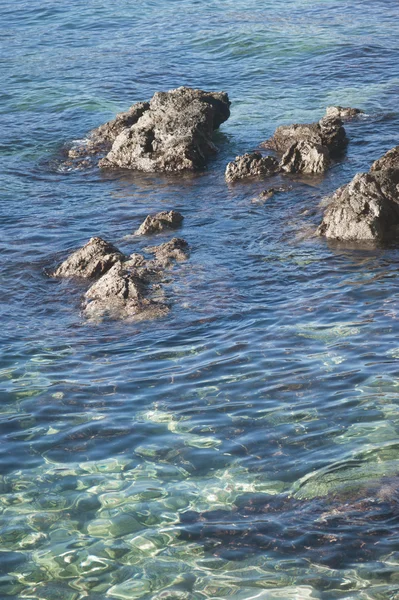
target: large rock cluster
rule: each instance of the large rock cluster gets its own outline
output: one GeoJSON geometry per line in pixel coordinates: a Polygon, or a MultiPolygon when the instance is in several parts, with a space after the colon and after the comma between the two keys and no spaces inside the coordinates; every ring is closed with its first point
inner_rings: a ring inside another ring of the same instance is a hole
{"type": "Polygon", "coordinates": [[[164,272],[175,261],[187,260],[189,254],[188,245],[185,240],[174,238],[168,242],[147,249],[149,253],[155,254],[155,258],[147,259],[141,254],[125,255],[108,242],[98,237],[92,237],[86,245],[72,253],[53,273],[53,277],[73,277],[94,280],[84,296],[83,311],[86,316],[92,319],[100,319],[104,317],[130,319],[143,319],[154,318],[165,315],[169,309],[161,283],[164,272]]]}
{"type": "Polygon", "coordinates": [[[148,172],[173,172],[186,170],[193,171],[202,169],[206,164],[210,156],[216,154],[217,149],[212,140],[213,133],[230,115],[230,102],[227,94],[223,92],[209,92],[185,87],[181,87],[167,92],[157,92],[149,102],[141,102],[134,105],[126,112],[120,114],[113,120],[92,131],[86,144],[70,150],[69,157],[73,159],[102,152],[107,152],[106,156],[100,160],[99,165],[103,168],[118,168],[133,169],[148,172]]]}
{"type": "MultiPolygon", "coordinates": [[[[226,181],[231,182],[257,176],[266,177],[280,172],[285,173],[292,173],[315,174],[324,172],[330,167],[331,158],[337,157],[343,153],[348,142],[342,120],[335,114],[331,116],[325,116],[318,123],[304,124],[296,124],[278,127],[272,137],[260,145],[274,151],[282,157],[280,161],[271,156],[263,156],[259,153],[246,154],[238,157],[227,165],[225,175],[226,181]]],[[[330,107],[337,109],[338,116],[340,107],[330,107]]],[[[351,109],[342,109],[343,112],[351,109]]]]}
{"type": "Polygon", "coordinates": [[[337,190],[325,212],[322,223],[317,230],[317,234],[332,239],[351,241],[376,241],[383,242],[388,241],[397,235],[399,230],[399,145],[373,163],[368,173],[357,173],[351,182],[337,190]]]}

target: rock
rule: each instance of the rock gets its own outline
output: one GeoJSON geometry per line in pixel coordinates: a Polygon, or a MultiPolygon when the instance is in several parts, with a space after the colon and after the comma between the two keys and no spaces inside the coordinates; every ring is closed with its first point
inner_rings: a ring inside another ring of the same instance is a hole
{"type": "Polygon", "coordinates": [[[279,166],[278,162],[274,157],[268,156],[263,156],[257,152],[253,152],[236,157],[234,161],[228,163],[225,173],[226,182],[233,182],[241,179],[245,179],[251,177],[267,177],[279,172],[279,166]]]}
{"type": "Polygon", "coordinates": [[[336,117],[342,120],[349,120],[354,118],[360,114],[362,114],[365,112],[363,110],[356,108],[336,106],[330,106],[326,108],[326,117],[336,117]]]}
{"type": "Polygon", "coordinates": [[[138,102],[130,107],[128,111],[120,113],[112,120],[93,130],[90,136],[92,140],[98,144],[104,144],[108,143],[112,144],[116,138],[124,129],[129,128],[135,124],[150,107],[149,102],[138,102]]]}
{"type": "Polygon", "coordinates": [[[93,278],[99,277],[103,275],[114,265],[121,262],[125,257],[116,247],[99,237],[92,237],[87,244],[68,257],[53,273],[53,277],[70,277],[93,278]]]}
{"type": "MultiPolygon", "coordinates": [[[[114,140],[111,150],[99,164],[102,168],[127,168],[150,172],[155,171],[171,172],[185,170],[195,171],[203,168],[210,156],[216,153],[217,149],[212,140],[213,131],[230,116],[228,95],[223,92],[209,92],[183,87],[171,91],[155,93],[148,106],[133,125],[123,128],[114,140]]],[[[114,131],[115,126],[108,126],[108,130],[114,131]]]]}
{"type": "Polygon", "coordinates": [[[330,238],[342,240],[387,241],[396,235],[399,222],[399,171],[387,171],[381,170],[368,173],[358,173],[350,183],[337,190],[333,196],[331,203],[326,210],[321,224],[317,230],[316,234],[330,238]]]}
{"type": "Polygon", "coordinates": [[[384,155],[373,163],[370,169],[371,172],[374,172],[384,170],[399,170],[399,145],[390,150],[384,155]]]}
{"type": "Polygon", "coordinates": [[[100,153],[105,153],[110,150],[115,139],[123,130],[130,127],[135,124],[145,111],[149,109],[149,102],[140,102],[135,104],[127,111],[119,114],[112,120],[91,131],[87,139],[81,140],[77,140],[67,152],[67,157],[72,160],[63,162],[64,166],[79,169],[87,168],[94,165],[92,158],[100,153]]]}
{"type": "Polygon", "coordinates": [[[145,235],[162,232],[165,229],[172,229],[176,228],[181,225],[183,220],[183,216],[178,212],[172,210],[168,212],[167,211],[161,212],[154,215],[148,215],[145,220],[141,225],[135,232],[136,235],[145,235]]]}
{"type": "Polygon", "coordinates": [[[271,198],[276,194],[289,191],[292,189],[292,186],[282,186],[278,187],[274,187],[268,188],[262,191],[257,197],[252,199],[251,202],[254,203],[264,203],[271,198]]]}
{"type": "Polygon", "coordinates": [[[280,165],[281,170],[288,173],[320,173],[326,171],[330,164],[330,156],[327,147],[322,145],[312,143],[305,141],[301,141],[292,145],[283,156],[280,165]]]}
{"type": "Polygon", "coordinates": [[[189,248],[188,244],[184,239],[178,238],[174,238],[170,241],[160,245],[146,248],[147,251],[155,255],[156,263],[164,268],[172,264],[173,261],[183,261],[188,259],[189,255],[189,248]]]}
{"type": "Polygon", "coordinates": [[[154,291],[160,291],[158,287],[149,291],[143,280],[134,269],[127,269],[120,261],[88,289],[85,296],[84,314],[91,319],[97,319],[105,317],[129,319],[129,318],[152,319],[165,315],[169,310],[166,304],[148,296],[154,295],[154,291]]]}
{"type": "Polygon", "coordinates": [[[298,142],[307,142],[314,145],[325,146],[329,151],[332,156],[342,153],[345,149],[348,142],[345,130],[340,119],[333,117],[325,117],[317,123],[307,124],[296,124],[278,127],[272,137],[261,145],[265,147],[280,152],[285,152],[294,144],[298,142]]]}

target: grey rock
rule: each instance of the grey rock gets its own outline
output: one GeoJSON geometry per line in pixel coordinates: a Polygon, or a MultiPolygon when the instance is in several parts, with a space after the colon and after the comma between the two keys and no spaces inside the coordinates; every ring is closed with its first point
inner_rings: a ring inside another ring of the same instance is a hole
{"type": "Polygon", "coordinates": [[[306,173],[310,174],[323,172],[327,170],[330,164],[330,157],[329,152],[326,146],[305,141],[299,141],[292,145],[283,156],[280,165],[281,170],[287,173],[306,173]]]}
{"type": "Polygon", "coordinates": [[[335,117],[324,117],[318,123],[306,124],[297,124],[282,126],[278,127],[272,137],[261,145],[265,147],[282,153],[287,151],[293,144],[303,141],[316,145],[325,146],[329,151],[331,155],[338,155],[344,151],[348,142],[345,130],[340,119],[335,117]]]}
{"type": "Polygon", "coordinates": [[[91,165],[87,157],[103,152],[108,152],[117,136],[125,129],[130,127],[136,123],[145,111],[149,109],[149,102],[139,102],[130,107],[126,112],[120,113],[112,120],[91,131],[87,139],[77,142],[69,149],[67,154],[70,159],[86,159],[76,164],[80,169],[91,165]]]}
{"type": "Polygon", "coordinates": [[[225,173],[226,182],[232,182],[253,177],[267,177],[279,172],[279,163],[274,157],[268,156],[263,156],[257,152],[253,152],[236,157],[234,161],[228,163],[225,173]]]}
{"type": "Polygon", "coordinates": [[[88,318],[97,320],[106,317],[116,319],[152,319],[165,315],[169,310],[167,305],[159,299],[153,299],[157,291],[159,296],[163,297],[160,288],[153,288],[149,290],[135,269],[128,269],[121,263],[117,263],[102,277],[91,286],[85,295],[84,312],[88,318]]]}
{"type": "Polygon", "coordinates": [[[173,229],[180,226],[184,217],[177,211],[172,210],[168,212],[164,211],[153,215],[148,215],[145,220],[135,232],[136,235],[147,235],[161,232],[167,229],[173,229]]]}
{"type": "Polygon", "coordinates": [[[326,108],[326,115],[324,116],[331,117],[337,117],[343,121],[353,119],[359,115],[364,113],[364,111],[360,109],[356,108],[337,106],[330,106],[326,108]]]}
{"type": "Polygon", "coordinates": [[[189,248],[188,244],[184,239],[178,238],[173,238],[173,239],[163,244],[146,248],[147,251],[155,255],[156,264],[164,268],[171,265],[175,261],[184,261],[188,259],[189,255],[189,248]]]}
{"type": "Polygon", "coordinates": [[[371,172],[379,171],[384,170],[390,170],[394,171],[399,170],[399,145],[390,150],[380,158],[375,161],[372,165],[370,169],[371,172]]]}
{"type": "Polygon", "coordinates": [[[123,129],[116,137],[108,154],[99,164],[103,168],[125,168],[151,172],[155,171],[172,172],[186,170],[195,171],[203,168],[210,156],[216,153],[217,149],[212,140],[213,131],[230,116],[230,104],[227,94],[223,92],[210,92],[182,87],[167,92],[157,92],[150,101],[149,107],[132,126],[123,129]]]}
{"type": "Polygon", "coordinates": [[[326,209],[323,220],[316,233],[325,237],[339,240],[370,241],[388,241],[397,235],[399,220],[399,171],[387,171],[381,170],[368,173],[358,173],[350,183],[337,190],[333,196],[330,204],[326,209]]]}
{"type": "Polygon", "coordinates": [[[86,245],[72,253],[53,273],[53,277],[69,277],[92,278],[100,277],[104,274],[114,265],[122,261],[125,257],[116,247],[99,237],[92,237],[86,245]]]}

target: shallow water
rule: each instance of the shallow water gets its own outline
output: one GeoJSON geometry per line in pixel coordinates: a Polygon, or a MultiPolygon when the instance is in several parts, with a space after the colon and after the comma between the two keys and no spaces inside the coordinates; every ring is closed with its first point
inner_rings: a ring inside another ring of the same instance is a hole
{"type": "Polygon", "coordinates": [[[261,2],[253,0],[112,2],[32,2],[0,5],[4,44],[1,54],[1,151],[2,313],[0,488],[0,596],[40,599],[121,598],[336,599],[394,599],[399,594],[398,413],[399,362],[397,272],[399,248],[354,248],[330,244],[308,235],[320,221],[320,200],[398,142],[398,7],[395,1],[282,0],[261,2]],[[63,146],[137,101],[182,84],[230,93],[233,113],[215,137],[221,152],[204,174],[181,177],[65,170],[61,160],[63,146]],[[149,212],[173,208],[186,216],[181,234],[192,245],[190,262],[175,268],[166,289],[174,307],[166,318],[155,322],[89,324],[80,315],[80,286],[48,279],[44,273],[94,234],[103,236],[128,253],[147,245],[129,236],[149,212]],[[268,182],[226,186],[223,175],[225,163],[239,153],[256,148],[279,124],[320,119],[329,103],[361,107],[367,116],[346,125],[350,140],[347,156],[322,179],[293,180],[293,189],[264,203],[252,201],[268,182]],[[199,517],[208,529],[190,540],[183,522],[199,517]],[[237,543],[234,532],[245,518],[250,540],[237,543]],[[256,542],[266,529],[268,541],[256,542]]]}

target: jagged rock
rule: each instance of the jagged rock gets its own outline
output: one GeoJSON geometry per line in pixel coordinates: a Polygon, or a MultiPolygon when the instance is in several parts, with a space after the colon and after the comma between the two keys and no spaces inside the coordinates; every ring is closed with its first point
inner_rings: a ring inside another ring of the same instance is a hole
{"type": "Polygon", "coordinates": [[[356,108],[337,106],[330,106],[326,108],[326,117],[336,117],[342,120],[348,120],[352,119],[360,114],[362,114],[365,112],[363,110],[356,108]]]}
{"type": "Polygon", "coordinates": [[[114,264],[122,261],[125,257],[116,247],[99,237],[92,237],[86,245],[76,251],[71,255],[54,271],[53,276],[58,277],[70,277],[93,278],[99,277],[106,273],[114,264]]]}
{"type": "Polygon", "coordinates": [[[333,117],[324,117],[318,123],[306,124],[296,124],[278,127],[272,137],[261,145],[265,147],[280,152],[285,152],[294,144],[298,142],[306,142],[316,145],[325,146],[329,151],[332,156],[340,154],[346,147],[348,142],[345,130],[340,119],[333,117]]]}
{"type": "Polygon", "coordinates": [[[326,210],[321,224],[317,230],[317,234],[329,238],[345,240],[386,241],[397,235],[399,222],[399,171],[380,170],[367,173],[358,173],[350,183],[337,190],[333,196],[330,204],[326,210]]]}
{"type": "Polygon", "coordinates": [[[399,145],[390,150],[380,158],[375,161],[372,165],[370,169],[371,173],[372,172],[384,170],[399,170],[399,145]]]}
{"type": "Polygon", "coordinates": [[[263,156],[257,152],[253,152],[236,157],[234,161],[228,163],[225,173],[226,182],[233,182],[242,179],[261,176],[266,177],[273,175],[279,171],[279,166],[278,162],[274,157],[268,156],[263,156]]]}
{"type": "Polygon", "coordinates": [[[307,142],[308,141],[301,141],[292,145],[283,156],[280,165],[281,170],[288,173],[320,173],[326,171],[330,164],[330,159],[329,152],[326,146],[307,142]]]}
{"type": "Polygon", "coordinates": [[[89,288],[85,295],[84,313],[88,318],[97,319],[104,317],[129,319],[130,318],[151,319],[165,315],[169,310],[166,304],[153,298],[155,292],[160,292],[159,288],[149,290],[137,273],[134,269],[128,269],[121,263],[117,263],[104,275],[89,288]]]}
{"type": "Polygon", "coordinates": [[[145,220],[135,232],[136,235],[145,235],[162,232],[165,229],[173,229],[180,226],[184,217],[177,211],[172,210],[168,212],[164,211],[153,215],[148,215],[145,220]]]}
{"type": "MultiPolygon", "coordinates": [[[[209,92],[183,87],[171,91],[155,93],[148,106],[133,125],[123,128],[114,140],[111,150],[99,163],[102,168],[127,168],[150,172],[155,171],[171,172],[185,170],[197,170],[204,167],[209,157],[218,151],[212,140],[212,134],[230,115],[228,94],[221,92],[209,92]]],[[[107,131],[115,132],[115,127],[108,124],[107,131]]]]}
{"type": "MultiPolygon", "coordinates": [[[[102,153],[108,152],[117,136],[125,129],[130,127],[136,123],[145,111],[149,109],[149,102],[139,102],[130,107],[126,112],[120,113],[112,120],[91,131],[87,139],[77,141],[73,145],[67,152],[68,158],[76,162],[71,162],[70,165],[76,168],[86,168],[92,165],[92,161],[88,157],[102,153]]],[[[64,164],[69,165],[68,161],[64,164]]]]}
{"type": "Polygon", "coordinates": [[[183,261],[188,259],[189,255],[189,248],[188,244],[184,239],[178,238],[173,238],[173,239],[163,244],[146,248],[147,251],[154,254],[155,256],[156,263],[164,268],[170,265],[174,261],[183,261]]]}

